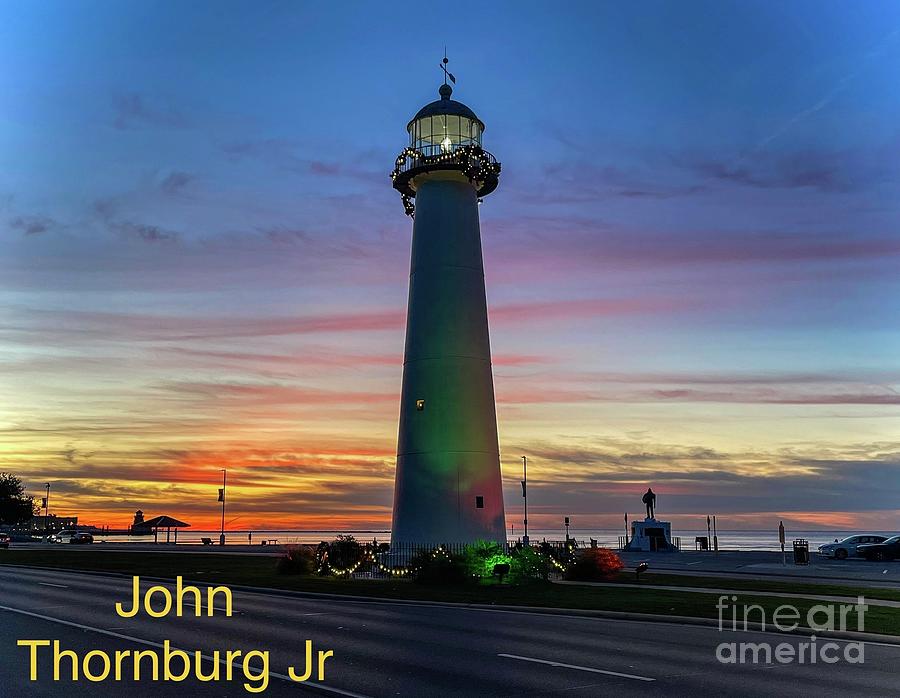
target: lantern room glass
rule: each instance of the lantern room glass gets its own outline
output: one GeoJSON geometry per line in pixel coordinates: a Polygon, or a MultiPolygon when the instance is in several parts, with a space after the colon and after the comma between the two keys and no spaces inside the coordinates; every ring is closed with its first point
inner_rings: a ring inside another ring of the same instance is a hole
{"type": "Polygon", "coordinates": [[[425,156],[433,156],[453,151],[462,146],[481,145],[481,127],[479,123],[467,117],[458,115],[441,114],[421,118],[414,121],[409,127],[410,145],[425,156]]]}

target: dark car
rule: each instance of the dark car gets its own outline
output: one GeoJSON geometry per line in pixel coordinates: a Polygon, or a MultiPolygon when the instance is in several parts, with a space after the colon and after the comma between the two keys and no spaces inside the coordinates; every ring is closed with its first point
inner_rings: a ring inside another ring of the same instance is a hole
{"type": "Polygon", "coordinates": [[[900,536],[895,536],[880,543],[863,545],[857,546],[858,553],[867,559],[876,561],[889,560],[900,558],[900,536]]]}
{"type": "Polygon", "coordinates": [[[9,548],[11,539],[9,535],[5,533],[0,533],[0,548],[9,548]]]}
{"type": "Polygon", "coordinates": [[[93,537],[90,533],[84,532],[77,532],[70,538],[69,543],[72,544],[93,544],[93,537]]]}

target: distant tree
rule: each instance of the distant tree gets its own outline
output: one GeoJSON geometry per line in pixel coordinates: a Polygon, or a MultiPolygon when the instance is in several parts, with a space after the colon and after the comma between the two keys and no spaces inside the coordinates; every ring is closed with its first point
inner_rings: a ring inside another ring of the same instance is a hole
{"type": "Polygon", "coordinates": [[[11,473],[0,473],[0,524],[15,525],[29,520],[36,514],[38,510],[33,497],[26,495],[25,487],[21,480],[11,473]]]}

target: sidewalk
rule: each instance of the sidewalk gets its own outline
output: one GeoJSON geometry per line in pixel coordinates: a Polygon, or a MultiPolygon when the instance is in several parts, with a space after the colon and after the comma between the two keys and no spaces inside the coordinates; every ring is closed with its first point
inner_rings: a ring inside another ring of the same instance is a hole
{"type": "Polygon", "coordinates": [[[781,552],[755,551],[720,551],[718,555],[711,552],[684,551],[673,553],[640,553],[618,552],[628,568],[633,569],[638,562],[648,562],[652,571],[665,574],[748,579],[796,579],[805,583],[866,585],[887,588],[900,588],[900,560],[875,563],[861,559],[831,560],[813,553],[809,565],[792,565],[791,554],[787,555],[788,564],[783,565],[781,552]]]}
{"type": "MultiPolygon", "coordinates": [[[[827,595],[819,595],[783,592],[696,587],[643,584],[645,583],[631,585],[618,583],[598,582],[558,581],[553,583],[566,585],[581,586],[626,588],[647,589],[724,595],[755,596],[810,599],[849,604],[855,604],[858,597],[827,595]]],[[[900,601],[866,598],[866,605],[900,608],[900,601]]]]}

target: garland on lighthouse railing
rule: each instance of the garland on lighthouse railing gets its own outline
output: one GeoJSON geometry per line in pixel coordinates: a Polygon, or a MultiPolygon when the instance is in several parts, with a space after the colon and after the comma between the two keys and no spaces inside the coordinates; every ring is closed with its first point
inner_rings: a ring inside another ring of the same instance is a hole
{"type": "MultiPolygon", "coordinates": [[[[394,182],[400,174],[413,168],[444,164],[456,164],[461,165],[460,171],[478,190],[482,187],[489,177],[499,175],[502,166],[478,145],[467,145],[434,155],[425,155],[419,150],[411,146],[406,147],[396,158],[395,167],[389,175],[394,182]],[[403,167],[409,158],[413,161],[410,167],[403,167]]],[[[402,193],[401,198],[405,212],[409,217],[414,217],[415,207],[411,196],[402,193]]]]}

